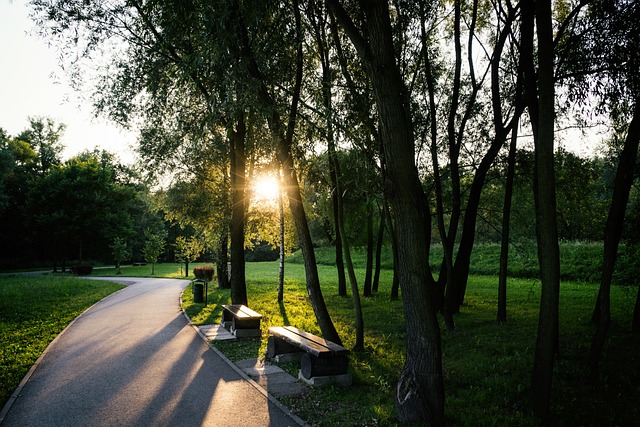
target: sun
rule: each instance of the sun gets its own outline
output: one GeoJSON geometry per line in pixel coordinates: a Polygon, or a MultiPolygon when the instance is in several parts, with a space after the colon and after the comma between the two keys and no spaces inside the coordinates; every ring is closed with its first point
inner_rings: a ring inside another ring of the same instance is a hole
{"type": "Polygon", "coordinates": [[[279,186],[276,177],[269,175],[262,175],[254,178],[253,185],[253,190],[254,198],[259,201],[271,203],[272,202],[276,202],[279,195],[279,186]]]}

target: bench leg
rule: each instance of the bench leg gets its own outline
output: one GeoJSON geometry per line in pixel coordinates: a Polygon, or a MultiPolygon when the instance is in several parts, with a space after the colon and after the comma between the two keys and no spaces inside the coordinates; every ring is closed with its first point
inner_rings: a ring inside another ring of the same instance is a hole
{"type": "Polygon", "coordinates": [[[268,344],[267,353],[270,358],[273,359],[280,355],[289,354],[301,354],[303,351],[296,347],[281,339],[279,339],[273,336],[269,336],[268,340],[268,344]]]}

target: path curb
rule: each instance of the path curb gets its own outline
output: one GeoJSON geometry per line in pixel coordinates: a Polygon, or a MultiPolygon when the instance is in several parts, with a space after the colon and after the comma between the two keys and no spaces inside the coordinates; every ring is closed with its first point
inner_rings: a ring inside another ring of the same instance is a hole
{"type": "Polygon", "coordinates": [[[182,307],[182,297],[184,290],[179,297],[178,303],[184,316],[190,325],[209,347],[237,373],[250,384],[281,410],[287,414],[300,426],[309,427],[309,425],[299,417],[293,413],[292,413],[290,409],[281,403],[265,389],[263,387],[250,377],[239,367],[229,359],[207,339],[198,326],[194,325],[191,320],[182,307]]]}

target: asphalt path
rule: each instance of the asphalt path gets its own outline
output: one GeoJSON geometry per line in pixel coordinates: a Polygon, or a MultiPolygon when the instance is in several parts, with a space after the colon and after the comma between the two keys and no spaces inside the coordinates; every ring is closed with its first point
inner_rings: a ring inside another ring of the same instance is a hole
{"type": "Polygon", "coordinates": [[[203,340],[181,312],[178,297],[189,282],[184,280],[136,278],[117,278],[130,285],[99,302],[81,315],[50,345],[13,403],[4,420],[2,426],[288,426],[299,426],[299,421],[203,340]]]}

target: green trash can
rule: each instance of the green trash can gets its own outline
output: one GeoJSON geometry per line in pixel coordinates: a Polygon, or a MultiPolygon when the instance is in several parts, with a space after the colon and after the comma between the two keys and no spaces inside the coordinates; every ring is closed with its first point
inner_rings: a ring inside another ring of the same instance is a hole
{"type": "Polygon", "coordinates": [[[194,282],[193,285],[193,297],[194,303],[203,303],[204,301],[204,283],[200,282],[194,282]]]}

